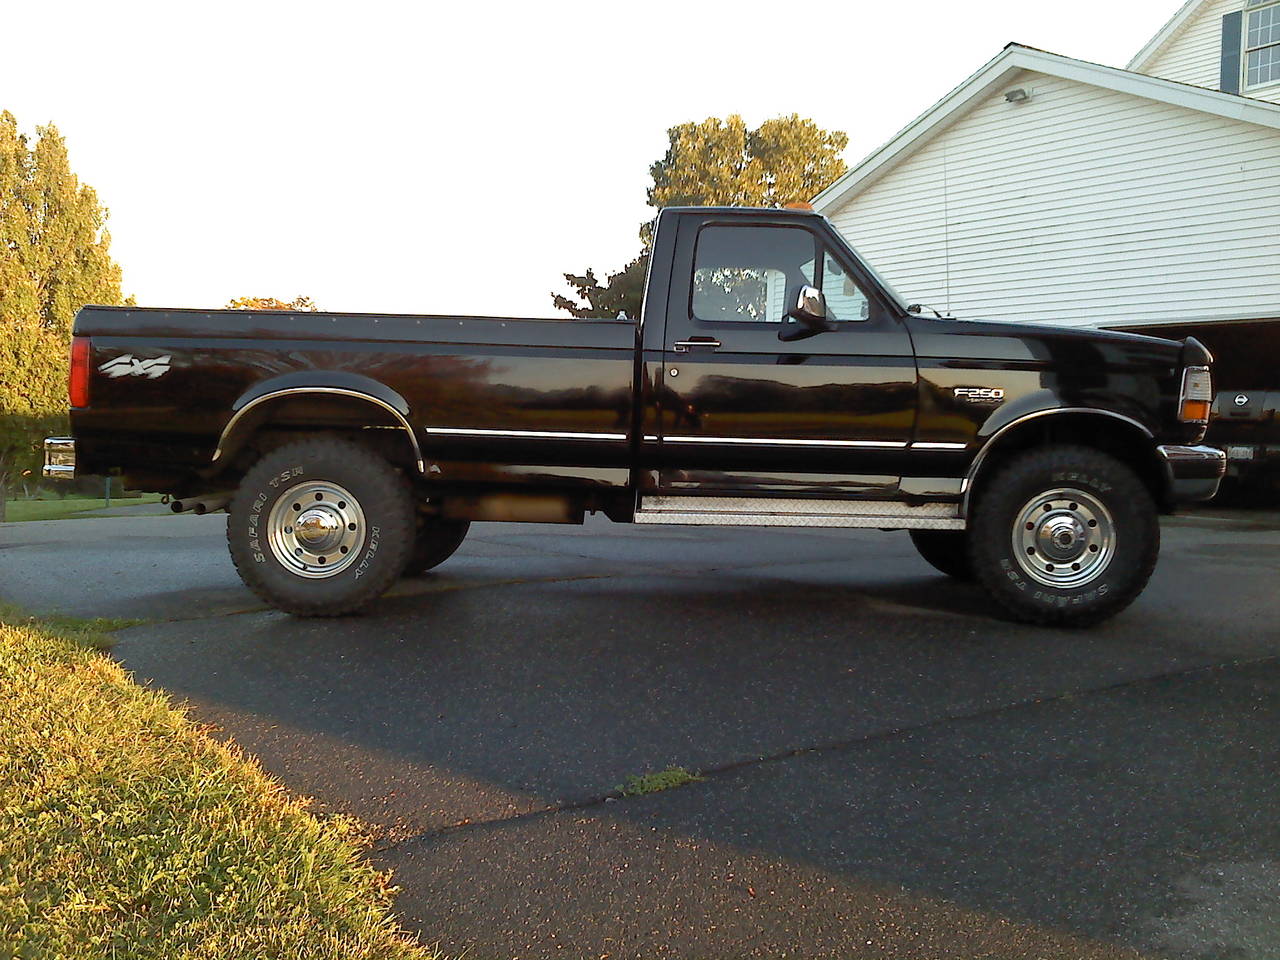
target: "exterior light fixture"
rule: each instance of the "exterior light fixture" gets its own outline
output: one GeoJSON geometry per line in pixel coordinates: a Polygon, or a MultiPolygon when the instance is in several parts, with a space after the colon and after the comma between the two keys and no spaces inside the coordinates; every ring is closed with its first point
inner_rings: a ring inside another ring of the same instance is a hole
{"type": "Polygon", "coordinates": [[[1023,88],[1016,88],[1005,92],[1005,100],[1010,103],[1023,103],[1029,101],[1031,97],[1027,90],[1023,88]]]}

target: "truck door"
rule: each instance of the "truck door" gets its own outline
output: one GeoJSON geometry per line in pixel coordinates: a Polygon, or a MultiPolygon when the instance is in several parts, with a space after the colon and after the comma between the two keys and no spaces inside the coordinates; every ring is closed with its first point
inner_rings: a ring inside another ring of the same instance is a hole
{"type": "Polygon", "coordinates": [[[663,361],[655,394],[658,429],[658,488],[666,496],[884,498],[896,494],[916,422],[916,367],[909,333],[851,256],[810,217],[746,222],[740,216],[720,221],[687,217],[679,231],[663,341],[663,361]],[[779,336],[800,332],[787,313],[802,284],[821,288],[835,329],[790,343],[779,336]]]}

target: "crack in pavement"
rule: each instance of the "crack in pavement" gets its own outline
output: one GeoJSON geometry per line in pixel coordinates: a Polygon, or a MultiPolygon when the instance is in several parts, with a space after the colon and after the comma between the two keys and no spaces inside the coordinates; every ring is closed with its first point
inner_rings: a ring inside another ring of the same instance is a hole
{"type": "MultiPolygon", "coordinates": [[[[835,752],[886,741],[938,728],[946,724],[971,722],[1076,699],[1102,695],[1147,684],[1280,661],[1280,654],[1224,661],[1123,680],[1097,687],[1069,691],[964,713],[951,714],[909,726],[890,728],[855,737],[784,750],[760,757],[742,759],[693,771],[701,780],[670,789],[680,789],[695,782],[710,782],[736,772],[800,757],[835,752]]],[[[389,842],[375,842],[372,852],[381,853],[466,830],[524,822],[562,813],[636,799],[616,790],[603,794],[552,803],[538,809],[506,816],[474,820],[468,818],[455,823],[395,839],[389,842]]]]}

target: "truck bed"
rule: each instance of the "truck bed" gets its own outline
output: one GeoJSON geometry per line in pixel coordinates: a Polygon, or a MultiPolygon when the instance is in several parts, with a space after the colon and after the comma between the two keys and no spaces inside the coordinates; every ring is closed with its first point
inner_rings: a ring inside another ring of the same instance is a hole
{"type": "Polygon", "coordinates": [[[419,459],[473,482],[487,471],[508,478],[527,464],[541,474],[576,481],[625,485],[631,421],[636,329],[628,322],[449,316],[95,307],[85,307],[76,318],[75,336],[91,338],[92,403],[73,414],[84,470],[104,470],[154,454],[152,487],[166,474],[230,463],[237,451],[226,446],[229,425],[246,425],[244,411],[264,412],[263,398],[293,426],[332,417],[334,407],[352,401],[348,394],[367,395],[384,408],[383,418],[371,418],[368,402],[352,407],[352,422],[373,430],[407,424],[415,434],[419,459]],[[330,388],[330,395],[290,401],[289,391],[304,384],[330,388]],[[578,443],[537,443],[542,434],[583,438],[578,443]]]}

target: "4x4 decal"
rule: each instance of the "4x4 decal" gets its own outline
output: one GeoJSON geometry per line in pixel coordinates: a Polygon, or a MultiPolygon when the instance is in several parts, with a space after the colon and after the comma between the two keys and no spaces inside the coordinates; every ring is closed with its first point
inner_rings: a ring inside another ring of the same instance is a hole
{"type": "Polygon", "coordinates": [[[150,359],[135,358],[132,354],[125,354],[99,366],[98,371],[114,379],[132,375],[156,380],[170,371],[171,355],[150,359]]]}

